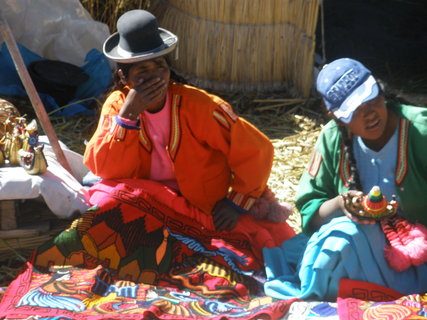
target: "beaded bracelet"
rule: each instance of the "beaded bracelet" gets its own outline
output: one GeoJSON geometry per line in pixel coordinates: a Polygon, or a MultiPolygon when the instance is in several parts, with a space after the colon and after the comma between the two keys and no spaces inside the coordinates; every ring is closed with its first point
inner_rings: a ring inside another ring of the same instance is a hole
{"type": "Polygon", "coordinates": [[[117,115],[115,118],[116,123],[122,127],[128,129],[139,130],[140,128],[139,123],[140,125],[140,123],[139,119],[135,120],[133,120],[121,117],[117,115]]]}

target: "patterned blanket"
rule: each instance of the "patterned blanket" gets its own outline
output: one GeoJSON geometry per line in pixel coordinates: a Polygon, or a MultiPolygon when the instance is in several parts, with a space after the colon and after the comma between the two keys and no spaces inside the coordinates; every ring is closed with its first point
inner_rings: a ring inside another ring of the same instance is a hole
{"type": "Polygon", "coordinates": [[[248,216],[242,216],[233,232],[219,232],[215,230],[211,217],[190,206],[185,200],[161,185],[148,181],[105,181],[92,189],[90,201],[94,206],[71,224],[69,228],[37,249],[22,271],[6,291],[0,305],[1,319],[120,319],[279,319],[286,314],[293,300],[283,301],[264,296],[263,287],[265,276],[262,261],[262,249],[267,246],[274,246],[294,235],[293,230],[285,223],[272,223],[265,221],[256,221],[248,216]]]}
{"type": "MultiPolygon", "coordinates": [[[[0,305],[0,319],[60,319],[64,320],[109,319],[228,319],[236,318],[243,319],[279,319],[287,312],[291,301],[276,301],[271,298],[263,296],[242,298],[237,292],[238,283],[219,286],[224,295],[220,294],[219,290],[215,293],[194,289],[181,289],[163,286],[156,286],[116,279],[109,270],[101,266],[91,269],[82,269],[74,267],[55,268],[49,273],[41,273],[35,270],[29,262],[22,272],[12,283],[8,288],[0,305]]],[[[199,276],[203,276],[203,272],[199,272],[199,276]]]]}
{"type": "MultiPolygon", "coordinates": [[[[68,290],[68,294],[53,293],[49,283],[55,274],[40,274],[31,269],[29,262],[23,271],[8,289],[2,304],[0,304],[0,319],[82,319],[226,319],[237,318],[250,319],[311,320],[324,320],[405,319],[427,319],[427,295],[416,294],[403,296],[387,288],[366,282],[343,280],[340,286],[341,297],[335,302],[289,300],[279,304],[273,299],[266,297],[252,298],[247,302],[223,299],[222,304],[228,306],[234,303],[234,309],[219,315],[219,309],[226,310],[216,299],[207,299],[195,292],[112,280],[104,268],[100,267],[89,270],[74,268],[56,268],[55,272],[70,275],[61,280],[61,285],[57,282],[57,288],[68,290]],[[37,301],[38,307],[30,307],[33,301],[37,301]],[[51,291],[52,295],[47,295],[42,289],[51,291]],[[85,309],[73,312],[68,309],[85,309]],[[106,285],[105,279],[109,279],[110,285],[106,285]],[[42,307],[43,303],[49,307],[42,307]]],[[[0,287],[0,301],[5,289],[0,287]]]]}

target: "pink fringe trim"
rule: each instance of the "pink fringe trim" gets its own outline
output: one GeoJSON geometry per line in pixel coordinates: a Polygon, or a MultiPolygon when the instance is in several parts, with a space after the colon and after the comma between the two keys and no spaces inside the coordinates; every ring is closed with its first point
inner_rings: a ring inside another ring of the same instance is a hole
{"type": "Polygon", "coordinates": [[[272,191],[268,187],[266,189],[260,198],[258,198],[253,206],[249,212],[255,220],[266,220],[278,223],[286,221],[292,213],[293,209],[291,205],[287,203],[280,204],[272,191]]]}
{"type": "Polygon", "coordinates": [[[385,247],[384,252],[386,260],[393,269],[400,272],[405,270],[412,266],[418,266],[426,262],[427,262],[427,228],[419,223],[412,224],[400,217],[396,217],[382,221],[382,227],[389,242],[389,246],[385,247]]]}

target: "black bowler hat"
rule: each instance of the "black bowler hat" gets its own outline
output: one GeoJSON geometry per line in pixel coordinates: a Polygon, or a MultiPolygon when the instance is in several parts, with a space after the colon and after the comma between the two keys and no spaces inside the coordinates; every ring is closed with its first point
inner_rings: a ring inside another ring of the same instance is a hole
{"type": "Polygon", "coordinates": [[[117,21],[117,32],[110,36],[104,43],[103,50],[105,55],[111,60],[122,63],[131,63],[149,60],[155,58],[168,54],[175,49],[178,41],[178,37],[169,31],[158,27],[157,18],[148,11],[136,9],[124,13],[117,21]]]}

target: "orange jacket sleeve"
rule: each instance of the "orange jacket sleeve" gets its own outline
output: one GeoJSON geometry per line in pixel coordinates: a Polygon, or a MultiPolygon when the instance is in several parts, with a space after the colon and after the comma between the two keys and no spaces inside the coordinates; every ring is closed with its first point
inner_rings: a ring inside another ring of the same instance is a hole
{"type": "Polygon", "coordinates": [[[191,123],[192,130],[201,143],[219,151],[223,154],[233,175],[228,198],[236,204],[244,209],[249,210],[255,200],[262,194],[266,187],[271,171],[274,154],[274,149],[269,139],[259,130],[254,126],[242,118],[236,115],[229,104],[220,98],[213,95],[207,95],[211,97],[205,101],[194,101],[189,111],[193,114],[187,116],[198,120],[191,123]],[[200,105],[208,105],[208,108],[201,108],[200,105]]]}
{"type": "Polygon", "coordinates": [[[143,155],[139,146],[139,130],[126,129],[118,125],[115,121],[115,117],[118,113],[125,99],[125,92],[119,91],[114,91],[108,98],[104,104],[101,113],[97,129],[86,147],[84,155],[84,163],[94,174],[104,178],[134,178],[147,176],[147,172],[141,172],[143,167],[139,164],[142,159],[149,162],[149,158],[143,155]]]}

